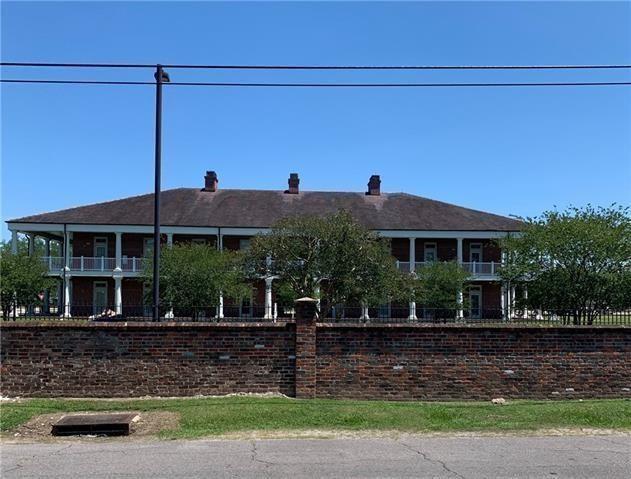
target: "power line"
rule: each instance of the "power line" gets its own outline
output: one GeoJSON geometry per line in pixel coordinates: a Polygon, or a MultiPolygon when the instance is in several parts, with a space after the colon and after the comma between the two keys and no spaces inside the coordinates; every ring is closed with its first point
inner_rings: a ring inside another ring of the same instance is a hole
{"type": "MultiPolygon", "coordinates": [[[[559,70],[566,69],[570,70],[583,69],[631,69],[631,64],[570,65],[225,65],[213,64],[209,65],[199,64],[163,64],[162,68],[179,69],[203,69],[226,70],[559,70]]],[[[60,63],[38,62],[0,62],[1,67],[47,67],[70,68],[156,68],[156,64],[95,63],[60,63]]]]}
{"type": "MultiPolygon", "coordinates": [[[[166,86],[197,86],[220,87],[279,87],[318,88],[411,88],[434,87],[543,87],[586,86],[630,86],[631,82],[521,82],[499,83],[262,83],[240,82],[172,82],[162,84],[166,86]]],[[[155,82],[137,81],[107,81],[85,80],[49,80],[27,79],[0,79],[0,83],[27,84],[67,84],[90,85],[155,85],[155,82]]]]}

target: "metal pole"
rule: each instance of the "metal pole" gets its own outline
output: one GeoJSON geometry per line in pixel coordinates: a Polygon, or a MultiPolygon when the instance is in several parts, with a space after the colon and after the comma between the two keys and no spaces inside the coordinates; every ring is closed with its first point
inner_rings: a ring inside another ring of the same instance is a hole
{"type": "Polygon", "coordinates": [[[160,287],[159,283],[160,249],[160,201],[161,179],[161,127],[162,105],[162,85],[163,71],[161,65],[157,65],[155,74],[156,84],[156,110],[155,141],[155,171],[154,206],[154,233],[153,256],[153,321],[159,321],[160,287]]]}

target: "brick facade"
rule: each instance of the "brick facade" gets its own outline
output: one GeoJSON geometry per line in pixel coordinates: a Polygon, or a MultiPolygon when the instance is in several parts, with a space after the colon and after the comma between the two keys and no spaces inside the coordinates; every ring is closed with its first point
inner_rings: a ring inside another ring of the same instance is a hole
{"type": "Polygon", "coordinates": [[[494,397],[552,399],[556,398],[631,397],[631,328],[565,327],[480,327],[357,324],[351,325],[317,324],[299,321],[296,325],[289,323],[245,324],[93,323],[52,322],[44,323],[8,323],[3,325],[1,339],[2,377],[1,394],[5,396],[71,396],[78,397],[159,395],[164,396],[210,395],[237,392],[276,392],[299,397],[349,398],[401,400],[424,399],[428,400],[487,399],[494,397]]]}

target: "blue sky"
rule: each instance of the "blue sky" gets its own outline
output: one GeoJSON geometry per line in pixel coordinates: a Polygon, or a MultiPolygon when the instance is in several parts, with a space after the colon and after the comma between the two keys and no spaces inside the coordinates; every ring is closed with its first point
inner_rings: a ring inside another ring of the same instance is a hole
{"type": "MultiPolygon", "coordinates": [[[[299,172],[304,190],[364,190],[370,174],[381,174],[383,191],[402,191],[501,214],[534,215],[555,205],[631,203],[631,87],[602,87],[474,89],[225,89],[170,87],[164,97],[163,188],[202,186],[205,169],[218,170],[221,188],[285,189],[289,172],[299,172]]],[[[466,3],[287,3],[174,3],[2,2],[2,61],[282,64],[631,64],[631,4],[598,2],[466,3]]],[[[154,92],[151,87],[2,85],[2,219],[150,192],[153,186],[154,92]]],[[[170,72],[172,80],[396,81],[479,81],[630,80],[631,72],[339,72],[170,72]]],[[[152,80],[152,71],[41,71],[4,68],[3,78],[74,78],[152,80]]]]}

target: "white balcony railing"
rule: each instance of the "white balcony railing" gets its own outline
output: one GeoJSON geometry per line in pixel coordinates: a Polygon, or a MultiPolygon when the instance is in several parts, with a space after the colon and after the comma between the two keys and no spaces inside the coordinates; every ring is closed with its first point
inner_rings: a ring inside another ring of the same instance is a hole
{"type": "MultiPolygon", "coordinates": [[[[498,262],[464,262],[460,265],[474,277],[480,278],[487,277],[497,277],[502,264],[498,262]]],[[[398,270],[405,272],[410,272],[410,262],[400,261],[396,262],[398,270]]],[[[415,262],[414,265],[416,271],[417,271],[433,262],[415,262]]]]}
{"type": "Polygon", "coordinates": [[[98,271],[100,272],[111,271],[115,268],[116,263],[115,258],[101,257],[86,257],[82,256],[80,257],[74,257],[70,258],[70,270],[82,272],[85,271],[91,272],[98,271]]]}
{"type": "MultiPolygon", "coordinates": [[[[88,257],[81,256],[69,258],[69,266],[70,272],[112,272],[116,266],[116,258],[106,257],[88,257]]],[[[144,267],[144,258],[130,257],[125,257],[121,259],[121,267],[124,272],[142,272],[144,267]]],[[[63,257],[45,257],[40,258],[48,268],[49,273],[59,273],[64,267],[65,263],[63,257]]]]}
{"type": "Polygon", "coordinates": [[[501,268],[501,263],[497,262],[465,262],[461,265],[466,271],[470,272],[473,276],[480,277],[494,277],[498,275],[501,268]]]}
{"type": "Polygon", "coordinates": [[[41,258],[42,262],[48,267],[48,272],[60,272],[64,265],[64,257],[59,257],[45,256],[41,258]]]}
{"type": "Polygon", "coordinates": [[[144,266],[145,258],[131,257],[122,257],[121,267],[123,271],[128,272],[143,272],[144,266]]]}

